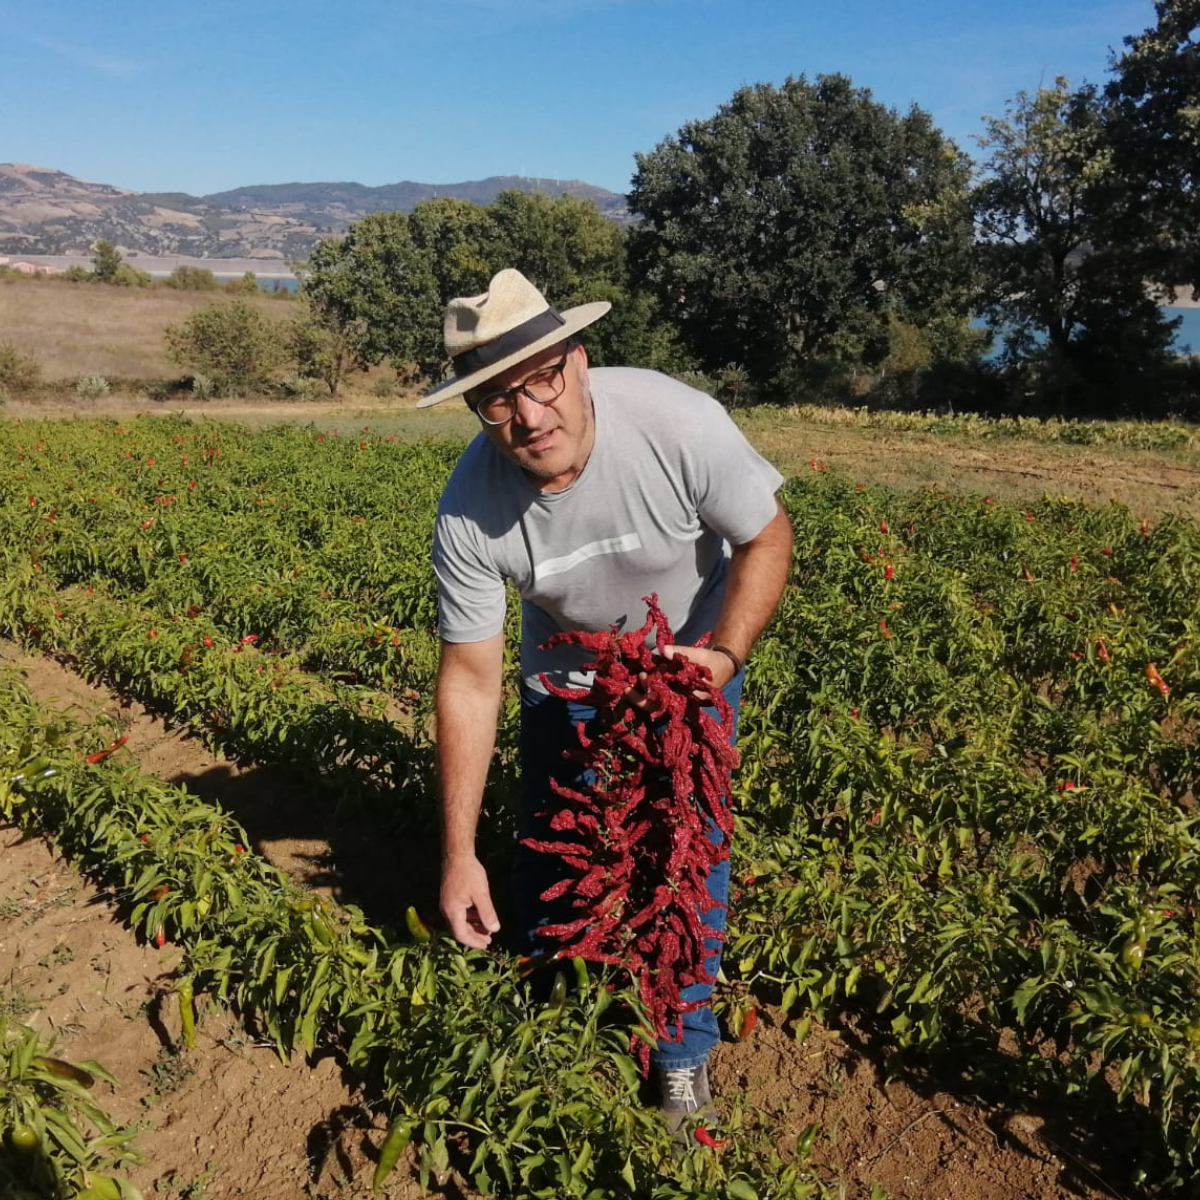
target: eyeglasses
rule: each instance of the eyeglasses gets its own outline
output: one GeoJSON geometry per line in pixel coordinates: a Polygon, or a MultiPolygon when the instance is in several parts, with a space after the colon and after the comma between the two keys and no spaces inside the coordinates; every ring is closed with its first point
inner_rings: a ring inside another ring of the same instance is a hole
{"type": "Polygon", "coordinates": [[[560,361],[538,369],[520,383],[506,389],[492,393],[473,403],[472,408],[482,422],[490,426],[502,425],[513,419],[516,413],[518,400],[521,395],[540,405],[550,404],[561,396],[565,388],[564,368],[570,356],[569,350],[560,361]]]}

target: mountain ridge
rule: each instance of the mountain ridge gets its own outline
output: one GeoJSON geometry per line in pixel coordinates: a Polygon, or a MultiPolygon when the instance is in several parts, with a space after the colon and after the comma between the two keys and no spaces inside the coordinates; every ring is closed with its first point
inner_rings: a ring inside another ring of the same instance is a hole
{"type": "Polygon", "coordinates": [[[0,256],[86,254],[97,239],[106,238],[126,252],[219,259],[234,258],[286,261],[305,259],[321,238],[342,232],[350,223],[376,211],[410,211],[422,200],[449,196],[487,205],[504,190],[574,195],[594,202],[605,216],[617,221],[629,220],[625,197],[579,180],[553,181],[503,175],[451,184],[431,184],[409,181],[373,186],[350,181],[250,185],[199,196],[181,192],[138,192],[84,180],[55,169],[28,164],[0,163],[0,256]]]}

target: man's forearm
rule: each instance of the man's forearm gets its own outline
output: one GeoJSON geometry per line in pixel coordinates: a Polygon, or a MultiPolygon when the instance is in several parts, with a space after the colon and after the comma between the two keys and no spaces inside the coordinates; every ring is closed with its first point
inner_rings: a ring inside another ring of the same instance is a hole
{"type": "Polygon", "coordinates": [[[725,595],[710,644],[725,646],[743,661],[777,607],[787,581],[791,561],[792,535],[790,522],[780,505],[775,517],[754,540],[733,549],[725,595]]]}
{"type": "Polygon", "coordinates": [[[482,685],[478,677],[443,667],[439,673],[437,691],[437,756],[440,776],[443,855],[445,859],[474,855],[476,833],[482,797],[495,742],[501,688],[499,676],[492,686],[482,685]]]}

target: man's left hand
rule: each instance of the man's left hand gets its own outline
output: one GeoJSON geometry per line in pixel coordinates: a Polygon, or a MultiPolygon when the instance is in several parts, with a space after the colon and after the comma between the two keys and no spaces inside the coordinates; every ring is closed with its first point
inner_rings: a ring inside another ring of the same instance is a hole
{"type": "MultiPolygon", "coordinates": [[[[695,646],[686,646],[666,645],[659,648],[659,653],[665,658],[679,657],[708,668],[713,680],[714,690],[719,691],[729,683],[735,674],[732,663],[727,655],[723,653],[695,646]]],[[[706,692],[696,692],[697,698],[708,700],[711,696],[706,692]]]]}

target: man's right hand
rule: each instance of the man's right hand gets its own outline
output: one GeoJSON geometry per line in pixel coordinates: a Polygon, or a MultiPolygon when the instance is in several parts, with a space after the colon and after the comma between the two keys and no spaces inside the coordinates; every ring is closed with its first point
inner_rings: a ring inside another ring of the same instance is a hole
{"type": "Polygon", "coordinates": [[[491,899],[486,873],[478,859],[473,857],[446,861],[443,866],[440,900],[440,908],[455,939],[464,946],[479,949],[488,949],[494,934],[501,929],[491,899]]]}

